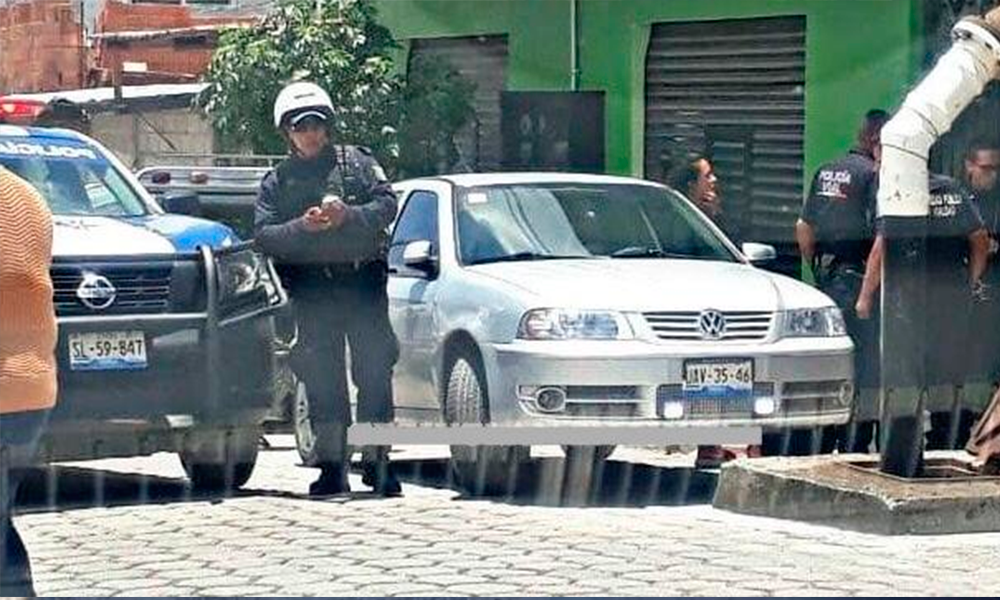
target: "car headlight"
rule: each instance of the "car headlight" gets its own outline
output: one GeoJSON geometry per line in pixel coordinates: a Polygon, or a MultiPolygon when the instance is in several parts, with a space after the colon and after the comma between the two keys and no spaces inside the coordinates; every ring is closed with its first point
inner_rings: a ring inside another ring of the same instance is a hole
{"type": "Polygon", "coordinates": [[[237,298],[259,289],[263,275],[264,267],[261,256],[254,251],[240,251],[232,254],[220,256],[218,260],[218,270],[220,298],[223,302],[237,298]]]}
{"type": "Polygon", "coordinates": [[[847,334],[845,322],[840,310],[835,307],[799,309],[783,311],[782,316],[782,337],[833,337],[842,336],[847,334]]]}
{"type": "Polygon", "coordinates": [[[517,338],[529,340],[611,340],[632,339],[635,335],[626,318],[621,313],[609,311],[560,309],[534,309],[525,313],[521,320],[517,338]]]}

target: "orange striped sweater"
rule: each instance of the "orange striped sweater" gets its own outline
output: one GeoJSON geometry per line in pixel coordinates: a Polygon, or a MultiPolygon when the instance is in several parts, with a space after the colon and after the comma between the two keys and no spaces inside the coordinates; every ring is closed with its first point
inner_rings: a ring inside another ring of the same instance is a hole
{"type": "Polygon", "coordinates": [[[32,186],[0,166],[0,414],[44,409],[54,407],[57,388],[54,352],[56,340],[56,324],[53,303],[53,289],[49,271],[52,248],[52,216],[44,200],[32,186]]]}

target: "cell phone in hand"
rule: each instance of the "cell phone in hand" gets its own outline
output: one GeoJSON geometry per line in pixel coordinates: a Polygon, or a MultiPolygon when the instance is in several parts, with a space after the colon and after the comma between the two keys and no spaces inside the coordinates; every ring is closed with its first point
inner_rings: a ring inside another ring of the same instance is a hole
{"type": "Polygon", "coordinates": [[[325,211],[332,207],[335,203],[340,202],[340,196],[329,194],[324,196],[321,202],[321,208],[325,211]]]}

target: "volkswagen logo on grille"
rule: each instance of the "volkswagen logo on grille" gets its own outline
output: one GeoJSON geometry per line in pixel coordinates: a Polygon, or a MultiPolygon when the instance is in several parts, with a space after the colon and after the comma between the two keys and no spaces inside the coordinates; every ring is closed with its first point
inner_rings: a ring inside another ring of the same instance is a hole
{"type": "Polygon", "coordinates": [[[697,326],[699,331],[704,339],[717,340],[722,338],[726,330],[726,320],[723,314],[716,310],[710,309],[702,312],[699,316],[697,326]]]}
{"type": "Polygon", "coordinates": [[[107,308],[113,304],[117,295],[117,290],[107,277],[91,272],[84,272],[82,281],[76,291],[76,295],[82,304],[93,310],[102,310],[107,308]]]}

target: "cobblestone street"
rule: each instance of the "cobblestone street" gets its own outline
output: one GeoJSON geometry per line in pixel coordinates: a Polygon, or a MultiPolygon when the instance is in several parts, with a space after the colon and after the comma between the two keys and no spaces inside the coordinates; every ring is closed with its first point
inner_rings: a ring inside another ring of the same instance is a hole
{"type": "MultiPolygon", "coordinates": [[[[621,490],[584,507],[559,507],[537,490],[509,499],[466,499],[445,484],[445,461],[409,451],[393,456],[404,469],[404,497],[385,500],[368,496],[357,475],[352,475],[353,497],[311,500],[304,493],[316,471],[299,467],[285,436],[274,436],[276,446],[261,454],[256,472],[244,491],[226,498],[190,497],[175,456],[80,463],[41,473],[33,482],[36,489],[55,482],[58,487],[28,495],[17,520],[32,554],[38,594],[66,596],[235,595],[790,595],[1000,595],[1000,534],[923,537],[882,537],[789,522],[739,516],[710,508],[715,475],[690,471],[690,457],[619,449],[605,476],[627,482],[621,490]]],[[[542,458],[542,469],[562,463],[559,458],[542,458]]]]}

